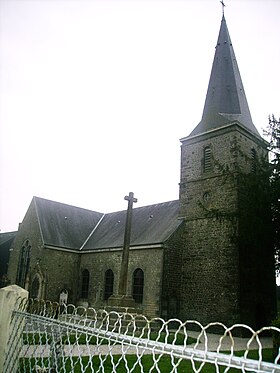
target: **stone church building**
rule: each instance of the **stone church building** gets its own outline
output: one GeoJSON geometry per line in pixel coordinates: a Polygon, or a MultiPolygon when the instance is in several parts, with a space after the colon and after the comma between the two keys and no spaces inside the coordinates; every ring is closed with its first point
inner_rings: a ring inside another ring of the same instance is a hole
{"type": "MultiPolygon", "coordinates": [[[[165,202],[133,209],[127,284],[127,292],[135,299],[137,309],[147,315],[166,318],[195,319],[205,324],[214,321],[219,321],[229,325],[240,322],[256,327],[269,323],[275,317],[275,281],[273,248],[265,229],[269,226],[266,213],[255,213],[249,205],[247,196],[253,195],[253,190],[244,190],[239,175],[249,175],[255,173],[257,159],[267,155],[266,144],[253,124],[224,15],[220,29],[204,108],[201,121],[188,136],[181,139],[181,168],[179,200],[165,202]]],[[[34,197],[20,226],[11,248],[8,276],[10,281],[28,289],[31,297],[58,301],[61,294],[66,294],[67,302],[97,307],[107,307],[109,298],[118,290],[125,226],[126,210],[104,214],[40,198],[34,197]]],[[[253,201],[254,206],[258,205],[258,201],[253,201]]]]}

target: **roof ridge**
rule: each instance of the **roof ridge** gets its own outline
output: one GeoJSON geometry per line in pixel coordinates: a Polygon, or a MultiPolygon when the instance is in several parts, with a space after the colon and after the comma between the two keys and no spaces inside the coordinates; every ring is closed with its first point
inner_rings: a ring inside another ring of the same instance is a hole
{"type": "Polygon", "coordinates": [[[89,235],[86,239],[82,245],[79,250],[81,251],[84,247],[91,237],[102,221],[104,219],[105,215],[104,213],[102,216],[96,224],[94,228],[92,230],[89,235]]]}
{"type": "Polygon", "coordinates": [[[56,201],[49,199],[36,196],[33,197],[33,198],[38,200],[42,200],[47,201],[49,202],[58,204],[70,207],[82,210],[84,210],[95,213],[104,214],[103,212],[95,211],[97,210],[92,210],[87,208],[81,207],[74,205],[62,202],[56,201]]]}
{"type": "MultiPolygon", "coordinates": [[[[175,202],[179,202],[179,199],[174,199],[176,200],[172,200],[163,202],[154,203],[147,205],[140,206],[136,207],[133,207],[133,211],[136,210],[143,208],[155,206],[157,205],[170,203],[175,202]]],[[[117,213],[124,212],[127,210],[125,209],[121,210],[119,210],[106,213],[105,214],[105,215],[117,213]]]]}

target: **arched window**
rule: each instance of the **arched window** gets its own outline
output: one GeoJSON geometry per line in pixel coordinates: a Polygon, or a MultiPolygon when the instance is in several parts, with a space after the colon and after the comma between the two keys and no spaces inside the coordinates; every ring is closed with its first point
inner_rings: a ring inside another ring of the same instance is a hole
{"type": "Polygon", "coordinates": [[[212,150],[210,146],[208,146],[204,148],[203,161],[203,170],[204,172],[208,172],[212,171],[213,167],[212,160],[212,150]]]}
{"type": "Polygon", "coordinates": [[[86,269],[85,268],[82,272],[82,280],[81,297],[83,299],[88,299],[89,287],[89,271],[86,269]]]}
{"type": "Polygon", "coordinates": [[[252,173],[256,173],[257,167],[257,154],[255,149],[253,147],[251,150],[251,171],[252,173]]]}
{"type": "Polygon", "coordinates": [[[113,294],[114,282],[114,274],[112,270],[110,269],[108,269],[105,273],[105,283],[104,296],[104,300],[108,300],[109,297],[113,294]]]}
{"type": "Polygon", "coordinates": [[[25,285],[29,269],[30,261],[30,257],[31,245],[29,241],[30,240],[26,240],[22,246],[20,252],[19,260],[18,264],[17,273],[16,283],[23,288],[25,288],[25,285]]]}
{"type": "Polygon", "coordinates": [[[39,298],[40,281],[39,280],[38,276],[36,276],[33,280],[31,285],[30,294],[31,298],[36,299],[34,298],[39,298]]]}
{"type": "Polygon", "coordinates": [[[144,272],[139,268],[135,270],[133,274],[133,297],[136,303],[142,303],[143,301],[144,280],[144,272]]]}

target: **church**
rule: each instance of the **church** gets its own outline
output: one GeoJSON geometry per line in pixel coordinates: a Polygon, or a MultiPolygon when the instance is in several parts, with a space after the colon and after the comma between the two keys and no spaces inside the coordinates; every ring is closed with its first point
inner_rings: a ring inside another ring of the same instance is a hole
{"type": "MultiPolygon", "coordinates": [[[[267,145],[253,123],[225,18],[223,14],[213,64],[201,120],[189,135],[181,139],[181,171],[179,187],[179,199],[143,207],[133,208],[127,272],[127,294],[133,298],[137,311],[151,317],[194,319],[204,324],[217,321],[230,325],[234,323],[245,323],[253,327],[269,324],[276,314],[276,301],[273,247],[265,230],[269,225],[268,214],[252,209],[247,200],[255,193],[248,183],[245,189],[240,176],[255,174],[257,159],[267,156],[267,145]]],[[[9,281],[29,290],[30,297],[56,301],[64,294],[68,303],[98,308],[107,307],[113,295],[118,294],[127,211],[120,211],[105,214],[37,197],[33,198],[11,246],[8,273],[9,281]]],[[[258,205],[257,200],[250,204],[258,205]]]]}

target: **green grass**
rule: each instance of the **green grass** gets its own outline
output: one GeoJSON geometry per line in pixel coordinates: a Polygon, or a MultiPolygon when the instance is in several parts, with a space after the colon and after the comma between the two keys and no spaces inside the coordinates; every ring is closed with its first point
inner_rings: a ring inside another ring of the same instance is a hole
{"type": "MultiPolygon", "coordinates": [[[[80,359],[76,358],[72,358],[73,365],[70,360],[70,358],[65,358],[63,365],[64,371],[69,372],[78,373],[83,372],[90,373],[93,371],[97,371],[100,366],[101,368],[101,358],[103,368],[102,372],[108,373],[112,373],[112,364],[111,357],[103,357],[95,356],[91,358],[85,357],[80,359]]],[[[126,363],[130,371],[137,361],[137,357],[134,355],[126,355],[125,358],[119,355],[114,355],[113,360],[115,365],[119,360],[120,362],[116,370],[119,373],[123,373],[127,372],[126,363]]],[[[171,371],[173,367],[172,361],[170,356],[164,355],[159,360],[158,365],[157,365],[161,373],[167,373],[171,371]]],[[[155,368],[152,369],[154,363],[152,355],[143,355],[141,362],[144,372],[158,372],[155,368]]],[[[20,359],[20,372],[32,372],[32,368],[35,364],[35,358],[30,359],[20,359]]],[[[177,373],[189,372],[193,372],[191,361],[183,360],[180,362],[175,358],[175,363],[179,363],[177,369],[177,373]]],[[[263,349],[263,360],[266,361],[273,362],[273,354],[272,349],[263,349]]],[[[214,365],[207,363],[203,366],[202,373],[213,373],[217,371],[214,365]]],[[[258,351],[250,351],[249,359],[258,359],[258,351]]],[[[141,368],[138,362],[133,370],[133,373],[141,373],[141,368]]],[[[48,364],[46,359],[40,359],[42,363],[38,365],[48,364]]],[[[233,372],[240,372],[240,370],[232,368],[228,371],[233,372]]],[[[234,354],[237,356],[243,356],[245,351],[234,354]]],[[[220,372],[224,372],[225,368],[220,367],[220,372]]],[[[199,363],[196,363],[196,368],[199,368],[199,363]]]]}
{"type": "MultiPolygon", "coordinates": [[[[111,357],[103,357],[95,356],[91,358],[87,357],[78,358],[73,356],[71,363],[70,357],[64,358],[63,366],[66,372],[86,372],[90,373],[94,370],[95,372],[101,365],[101,358],[102,360],[103,372],[112,372],[112,364],[111,357]]],[[[87,344],[95,345],[108,344],[108,340],[84,334],[77,335],[75,334],[70,334],[61,338],[64,345],[71,344],[76,344],[77,340],[80,345],[87,344]]],[[[141,372],[141,367],[135,355],[127,355],[123,357],[116,355],[113,356],[114,365],[119,361],[116,371],[119,373],[127,372],[126,365],[131,369],[135,364],[134,373],[141,372]]],[[[149,340],[156,340],[162,342],[166,342],[166,336],[168,343],[173,343],[177,345],[184,345],[184,335],[180,334],[175,337],[175,333],[172,333],[167,337],[166,333],[162,333],[159,338],[157,332],[152,332],[149,336],[149,340]]],[[[51,338],[44,333],[26,333],[24,336],[24,342],[27,344],[38,344],[51,343],[51,338]]],[[[48,359],[32,359],[20,359],[20,372],[32,372],[34,365],[46,366],[48,363],[48,359]]],[[[170,356],[164,355],[159,360],[157,365],[160,372],[170,372],[174,366],[170,356]]],[[[144,368],[144,372],[158,372],[154,366],[154,361],[152,355],[143,355],[141,362],[144,368]]],[[[187,360],[178,361],[178,358],[174,363],[178,363],[177,372],[193,372],[192,363],[187,360]]],[[[262,361],[273,362],[273,349],[262,349],[262,361]]],[[[215,366],[207,363],[202,368],[202,373],[212,373],[216,372],[215,366]]],[[[253,359],[258,359],[258,350],[253,350],[248,353],[248,358],[253,359]]],[[[147,333],[143,334],[142,336],[140,332],[135,335],[137,337],[147,338],[147,333]]],[[[244,356],[244,351],[235,352],[235,356],[244,356]]],[[[187,340],[188,344],[197,342],[193,337],[187,340]]],[[[229,372],[240,372],[240,370],[231,368],[229,372]]],[[[224,372],[225,368],[220,367],[220,372],[224,372]]],[[[195,363],[197,370],[201,364],[195,363]]]]}
{"type": "Polygon", "coordinates": [[[51,336],[45,333],[23,333],[23,344],[28,345],[41,345],[50,344],[52,340],[51,336]]]}

